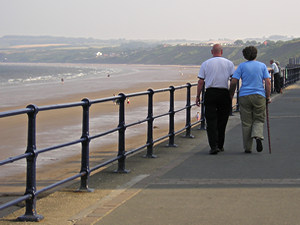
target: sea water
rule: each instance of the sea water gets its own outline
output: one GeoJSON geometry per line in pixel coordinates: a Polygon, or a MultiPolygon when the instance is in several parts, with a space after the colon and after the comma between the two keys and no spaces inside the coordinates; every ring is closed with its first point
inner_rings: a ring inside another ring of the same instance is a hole
{"type": "Polygon", "coordinates": [[[22,106],[22,104],[26,104],[34,102],[36,100],[40,101],[44,99],[46,100],[50,98],[61,97],[65,95],[71,95],[77,93],[82,93],[94,90],[102,90],[106,85],[102,85],[109,80],[105,78],[112,76],[114,78],[127,75],[136,72],[136,69],[132,68],[121,67],[100,65],[70,64],[8,64],[0,63],[0,92],[1,96],[0,103],[0,109],[5,107],[22,106]],[[63,89],[59,86],[62,84],[66,84],[63,89]],[[90,88],[85,89],[86,85],[90,88]]]}
{"type": "MultiPolygon", "coordinates": [[[[122,89],[135,86],[141,83],[145,84],[149,84],[149,88],[155,82],[169,82],[171,85],[173,81],[183,80],[183,76],[182,67],[178,66],[151,66],[139,65],[113,65],[91,64],[65,64],[29,63],[24,64],[8,63],[0,63],[0,110],[6,107],[24,107],[28,104],[37,101],[59,98],[64,96],[77,94],[115,89],[122,91],[122,89]]],[[[187,70],[189,74],[193,73],[197,74],[198,67],[187,70]]],[[[197,75],[194,75],[190,78],[195,81],[197,75]]]]}
{"type": "MultiPolygon", "coordinates": [[[[18,108],[24,108],[29,104],[45,100],[59,98],[63,96],[71,95],[81,93],[84,97],[84,93],[92,91],[99,91],[119,88],[120,91],[124,87],[132,86],[147,82],[149,85],[154,82],[170,82],[182,79],[182,73],[181,69],[176,67],[112,65],[69,64],[12,64],[0,63],[0,111],[9,107],[18,108]]],[[[43,129],[37,133],[38,144],[37,149],[55,145],[75,140],[80,138],[81,126],[81,120],[77,123],[58,129],[53,128],[43,129]]],[[[117,111],[90,119],[90,134],[96,134],[102,131],[100,128],[109,126],[112,122],[117,126],[119,116],[117,111]]],[[[80,154],[80,151],[73,151],[72,146],[50,153],[39,155],[39,166],[76,154],[80,154]]],[[[10,146],[2,144],[0,148],[0,161],[9,157],[24,153],[26,149],[26,142],[18,146],[12,142],[10,146]]],[[[144,120],[147,116],[147,111],[146,107],[138,107],[131,111],[132,117],[126,117],[126,123],[132,123],[141,115],[144,120]]],[[[126,132],[126,137],[130,137],[142,133],[147,133],[145,127],[138,127],[126,132]]],[[[117,133],[106,137],[101,140],[102,145],[112,144],[117,142],[117,133]]],[[[168,112],[168,102],[159,102],[154,109],[155,112],[168,112]]],[[[20,167],[24,167],[25,161],[14,162],[16,171],[20,167]]],[[[168,119],[164,119],[159,121],[161,127],[168,125],[168,119]]],[[[196,73],[198,69],[194,68],[190,73],[196,73]]],[[[23,130],[22,134],[25,138],[27,130],[23,130]]],[[[5,174],[1,173],[0,177],[5,174]]],[[[186,104],[183,101],[182,105],[186,104]]],[[[4,118],[1,118],[0,123],[4,118]]]]}
{"type": "Polygon", "coordinates": [[[0,86],[11,86],[30,85],[50,83],[55,83],[60,82],[65,80],[67,81],[77,79],[91,78],[96,77],[94,78],[104,77],[110,75],[121,74],[122,68],[114,68],[94,66],[83,65],[69,64],[32,64],[28,63],[24,64],[16,64],[12,63],[8,64],[0,63],[0,86]]]}

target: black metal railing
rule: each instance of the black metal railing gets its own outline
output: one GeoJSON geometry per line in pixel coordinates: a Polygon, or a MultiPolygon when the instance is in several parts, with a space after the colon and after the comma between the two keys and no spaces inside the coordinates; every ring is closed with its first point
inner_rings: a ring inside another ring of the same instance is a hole
{"type": "Polygon", "coordinates": [[[79,191],[92,191],[88,186],[88,181],[90,173],[99,169],[113,162],[118,161],[118,167],[116,172],[120,173],[124,173],[128,172],[125,166],[126,157],[131,154],[146,148],[147,150],[146,157],[150,158],[154,158],[153,149],[154,144],[168,138],[169,141],[168,146],[173,147],[177,146],[174,142],[175,135],[185,131],[187,137],[192,137],[191,132],[191,127],[200,123],[201,127],[205,127],[205,120],[203,112],[200,121],[191,122],[191,108],[195,106],[191,101],[191,88],[198,85],[189,83],[185,85],[176,87],[171,86],[165,89],[154,90],[150,89],[144,92],[125,94],[121,93],[117,96],[113,97],[91,100],[86,98],[79,102],[64,104],[44,106],[39,107],[35,105],[28,105],[25,109],[3,112],[0,113],[0,118],[9,117],[24,114],[28,114],[28,123],[27,146],[26,153],[0,161],[0,166],[26,158],[27,163],[26,180],[26,190],[24,196],[13,200],[0,206],[0,210],[15,205],[25,200],[26,210],[24,215],[18,218],[18,220],[25,221],[40,221],[44,217],[36,213],[36,201],[38,195],[53,188],[78,178],[81,178],[79,191]],[[74,108],[76,107],[82,107],[82,132],[80,138],[69,142],[40,149],[36,149],[36,135],[37,137],[36,124],[37,116],[40,112],[68,108],[74,108]],[[58,182],[52,184],[39,190],[36,189],[36,162],[40,154],[81,143],[81,168],[79,173],[58,182]],[[91,136],[89,132],[90,114],[90,107],[96,104],[104,103],[105,102],[114,101],[119,103],[119,122],[116,128],[91,136]],[[118,131],[118,151],[117,156],[90,168],[89,164],[90,160],[89,152],[90,142],[96,139],[118,131]],[[125,105],[126,99],[138,96],[148,96],[148,114],[146,118],[129,124],[125,123],[125,105]],[[143,123],[147,123],[147,137],[146,144],[130,150],[125,149],[125,138],[126,128],[128,128],[143,123]],[[158,93],[169,92],[169,112],[153,116],[153,96],[158,93]],[[169,130],[167,134],[154,140],[153,137],[153,121],[161,117],[165,117],[169,116],[169,130]],[[174,92],[180,89],[186,89],[186,106],[175,110],[175,103],[174,92]],[[175,114],[186,110],[185,126],[181,129],[175,131],[175,114]]]}
{"type": "Polygon", "coordinates": [[[296,82],[300,79],[300,65],[298,64],[297,64],[292,67],[289,67],[282,70],[283,78],[283,87],[289,86],[290,85],[296,82]]]}

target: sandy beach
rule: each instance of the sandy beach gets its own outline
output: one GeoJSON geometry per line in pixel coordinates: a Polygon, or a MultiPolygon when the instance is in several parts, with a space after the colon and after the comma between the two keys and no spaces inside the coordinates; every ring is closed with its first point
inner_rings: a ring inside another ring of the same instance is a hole
{"type": "MultiPolygon", "coordinates": [[[[109,65],[112,66],[131,67],[129,76],[111,76],[97,80],[91,79],[53,84],[31,87],[25,87],[21,90],[1,91],[2,100],[0,112],[24,108],[29,104],[40,106],[74,102],[78,102],[85,98],[92,100],[109,97],[122,93],[128,94],[146,91],[149,87],[154,90],[175,86],[180,86],[188,83],[197,83],[198,66],[162,66],[128,65],[109,65]]],[[[44,112],[39,112],[37,116],[37,149],[40,149],[80,138],[81,132],[82,108],[78,107],[44,112]]],[[[37,185],[38,189],[79,172],[80,168],[80,161],[81,145],[80,144],[39,155],[37,162],[38,169],[37,178],[37,185]]],[[[2,143],[0,148],[1,160],[25,152],[27,139],[27,115],[22,115],[8,118],[1,118],[0,136],[2,143]]],[[[90,115],[90,135],[94,135],[103,131],[116,128],[118,124],[118,106],[111,101],[91,106],[90,115]]],[[[23,193],[25,189],[25,160],[2,166],[0,175],[1,193],[23,193]]],[[[117,134],[112,134],[90,142],[90,167],[117,154],[117,134]]],[[[147,96],[131,97],[129,104],[126,104],[126,123],[147,118],[147,96]]],[[[126,129],[126,149],[130,150],[146,143],[146,124],[126,129]]],[[[154,95],[154,114],[168,112],[169,108],[169,94],[165,92],[154,95]]],[[[155,128],[154,133],[154,139],[168,133],[168,117],[154,121],[155,128]]],[[[175,107],[185,107],[186,90],[182,89],[175,92],[175,107]]],[[[176,129],[183,127],[185,123],[179,114],[176,118],[176,129]]],[[[192,88],[192,102],[194,102],[197,88],[192,88]]],[[[192,111],[193,122],[196,120],[196,112],[192,111]]]]}

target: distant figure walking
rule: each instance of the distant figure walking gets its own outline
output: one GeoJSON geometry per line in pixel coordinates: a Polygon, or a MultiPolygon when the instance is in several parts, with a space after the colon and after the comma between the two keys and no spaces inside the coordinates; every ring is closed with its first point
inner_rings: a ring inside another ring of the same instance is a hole
{"type": "Polygon", "coordinates": [[[283,73],[281,71],[280,63],[277,61],[275,61],[276,64],[279,70],[280,84],[280,92],[282,95],[283,91],[282,91],[284,84],[283,85],[284,82],[283,73]]]}
{"type": "Polygon", "coordinates": [[[281,88],[280,79],[280,72],[278,66],[275,62],[274,59],[271,59],[270,62],[271,66],[271,70],[268,72],[271,72],[273,74],[274,78],[274,86],[275,90],[277,93],[281,93],[282,92],[281,88]]]}
{"type": "Polygon", "coordinates": [[[64,84],[64,80],[65,79],[61,78],[61,83],[64,84]]]}
{"type": "Polygon", "coordinates": [[[256,150],[260,153],[263,149],[262,140],[264,139],[263,132],[264,123],[266,114],[266,103],[270,103],[271,86],[270,75],[267,68],[265,64],[262,63],[255,60],[257,56],[257,50],[254,46],[250,46],[243,49],[243,56],[247,61],[240,64],[234,73],[230,85],[230,95],[232,99],[235,92],[236,86],[240,79],[242,80],[242,85],[239,91],[240,114],[242,125],[243,142],[244,152],[247,153],[251,153],[252,149],[253,139],[257,140],[256,141],[256,150]]]}
{"type": "Polygon", "coordinates": [[[199,80],[198,81],[196,101],[197,106],[200,106],[200,95],[202,91],[204,83],[205,81],[205,88],[206,88],[204,100],[205,112],[205,116],[207,123],[207,133],[210,149],[209,154],[216,154],[221,151],[224,151],[225,132],[230,112],[231,104],[231,99],[229,93],[228,86],[228,82],[230,78],[234,71],[234,64],[229,60],[223,57],[222,58],[223,50],[221,44],[215,44],[211,51],[213,57],[209,59],[202,63],[198,76],[199,80]]]}

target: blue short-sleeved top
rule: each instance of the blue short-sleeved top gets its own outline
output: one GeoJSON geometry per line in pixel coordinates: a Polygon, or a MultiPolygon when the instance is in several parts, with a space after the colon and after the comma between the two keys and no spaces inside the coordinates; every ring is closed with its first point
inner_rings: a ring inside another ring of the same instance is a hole
{"type": "Polygon", "coordinates": [[[265,64],[258,61],[248,61],[240,64],[233,74],[233,78],[240,79],[242,79],[242,85],[240,89],[239,96],[245,96],[250,95],[257,94],[261,95],[265,97],[265,90],[263,81],[267,78],[271,78],[269,73],[265,64]]]}

